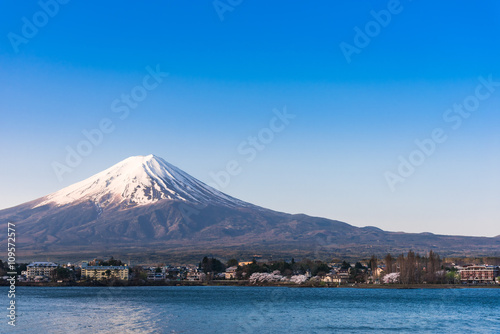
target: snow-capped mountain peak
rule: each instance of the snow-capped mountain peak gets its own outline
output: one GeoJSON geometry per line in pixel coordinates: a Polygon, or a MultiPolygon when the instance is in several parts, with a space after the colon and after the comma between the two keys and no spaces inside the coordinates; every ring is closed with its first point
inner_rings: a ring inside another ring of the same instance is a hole
{"type": "Polygon", "coordinates": [[[231,197],[205,184],[162,159],[151,154],[146,156],[136,156],[130,157],[101,172],[82,181],[45,196],[37,206],[51,203],[59,206],[82,201],[92,201],[99,207],[103,207],[113,203],[133,206],[150,204],[162,200],[177,200],[199,204],[221,204],[227,206],[249,206],[249,204],[231,197]]]}

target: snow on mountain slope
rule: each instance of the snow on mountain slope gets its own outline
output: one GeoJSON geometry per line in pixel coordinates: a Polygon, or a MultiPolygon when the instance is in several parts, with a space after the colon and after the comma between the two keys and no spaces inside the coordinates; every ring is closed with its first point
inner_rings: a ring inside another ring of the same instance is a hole
{"type": "Polygon", "coordinates": [[[145,205],[162,200],[177,200],[199,204],[219,204],[231,207],[248,207],[252,205],[229,196],[212,188],[158,157],[153,155],[130,157],[103,171],[87,179],[57,191],[42,198],[42,202],[38,203],[36,207],[51,203],[60,206],[75,202],[92,201],[99,208],[108,206],[110,204],[123,204],[132,206],[139,205],[145,205]]]}

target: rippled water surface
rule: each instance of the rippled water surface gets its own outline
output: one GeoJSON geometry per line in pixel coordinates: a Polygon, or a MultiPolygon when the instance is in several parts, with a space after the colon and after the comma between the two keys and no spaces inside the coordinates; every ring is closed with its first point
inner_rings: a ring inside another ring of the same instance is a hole
{"type": "Polygon", "coordinates": [[[386,289],[330,289],[251,287],[172,287],[52,288],[18,287],[17,293],[18,315],[16,328],[7,326],[7,289],[2,286],[0,298],[4,312],[0,333],[209,333],[330,333],[334,332],[351,333],[402,333],[424,332],[431,333],[500,333],[500,289],[420,289],[408,290],[386,289]]]}

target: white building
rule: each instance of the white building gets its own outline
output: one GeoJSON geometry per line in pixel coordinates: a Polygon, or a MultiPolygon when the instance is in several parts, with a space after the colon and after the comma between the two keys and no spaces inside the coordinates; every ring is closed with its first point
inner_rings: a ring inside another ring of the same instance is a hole
{"type": "Polygon", "coordinates": [[[235,266],[227,268],[224,274],[225,279],[229,280],[230,279],[234,279],[236,278],[236,274],[237,268],[238,267],[235,266]]]}
{"type": "Polygon", "coordinates": [[[50,278],[52,275],[54,271],[58,266],[58,265],[52,262],[32,262],[34,263],[30,263],[27,267],[27,273],[26,277],[31,280],[36,278],[34,277],[43,277],[50,278]]]}
{"type": "Polygon", "coordinates": [[[118,278],[122,280],[128,280],[129,276],[129,269],[127,265],[123,266],[88,266],[88,263],[85,261],[82,262],[81,274],[82,278],[86,277],[91,279],[95,279],[99,280],[113,277],[114,278],[118,278]]]}

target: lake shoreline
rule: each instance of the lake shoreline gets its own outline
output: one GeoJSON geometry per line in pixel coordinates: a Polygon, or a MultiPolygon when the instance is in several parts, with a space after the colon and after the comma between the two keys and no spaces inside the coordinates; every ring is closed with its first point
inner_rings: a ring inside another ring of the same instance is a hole
{"type": "MultiPolygon", "coordinates": [[[[278,287],[301,288],[339,288],[344,289],[348,288],[355,289],[472,289],[482,289],[486,288],[493,289],[500,288],[500,284],[482,285],[442,284],[346,284],[342,285],[330,284],[309,284],[279,283],[267,283],[251,284],[247,281],[219,281],[203,282],[181,281],[157,282],[141,282],[117,281],[103,282],[67,282],[57,283],[51,282],[47,283],[39,282],[16,282],[16,286],[21,287],[150,287],[173,286],[192,287],[215,286],[248,287],[278,287]]],[[[0,286],[8,286],[8,282],[0,282],[0,286]]]]}

